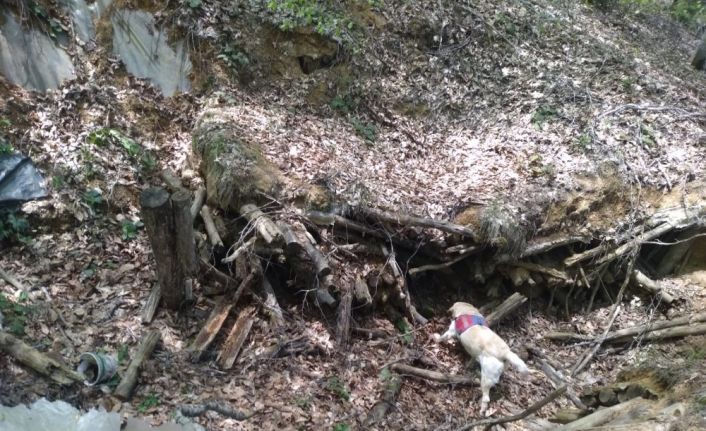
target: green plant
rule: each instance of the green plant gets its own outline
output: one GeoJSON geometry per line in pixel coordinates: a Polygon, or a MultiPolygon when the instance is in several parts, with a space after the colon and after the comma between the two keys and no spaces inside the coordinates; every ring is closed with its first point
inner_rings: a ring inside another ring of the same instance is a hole
{"type": "Polygon", "coordinates": [[[64,177],[60,175],[54,175],[51,180],[52,188],[58,190],[64,187],[64,177]]]}
{"type": "Polygon", "coordinates": [[[0,241],[4,240],[11,241],[17,241],[23,243],[29,243],[30,239],[27,235],[29,231],[29,223],[27,219],[19,214],[14,210],[5,209],[0,211],[0,241]]]}
{"type": "Polygon", "coordinates": [[[365,140],[368,144],[372,144],[375,142],[377,135],[377,130],[376,125],[372,123],[362,122],[359,118],[354,116],[350,120],[357,134],[365,140]]]}
{"type": "Polygon", "coordinates": [[[0,141],[0,155],[8,155],[13,153],[14,149],[10,143],[0,141]]]}
{"type": "Polygon", "coordinates": [[[345,423],[338,423],[334,425],[333,430],[334,431],[348,431],[352,428],[351,427],[349,424],[345,423]]]}
{"type": "Polygon", "coordinates": [[[202,0],[187,0],[187,4],[190,8],[195,9],[201,7],[202,3],[202,0]]]}
{"type": "Polygon", "coordinates": [[[413,340],[413,334],[409,325],[405,319],[401,318],[394,323],[396,327],[402,334],[402,340],[406,345],[410,345],[413,340]]]}
{"type": "Polygon", "coordinates": [[[634,89],[634,81],[633,79],[629,77],[624,77],[626,78],[621,79],[621,87],[624,92],[628,93],[632,93],[634,89]]]}
{"type": "Polygon", "coordinates": [[[275,14],[275,19],[281,30],[286,31],[292,30],[297,27],[313,27],[317,33],[333,38],[341,42],[350,40],[346,32],[353,29],[354,25],[352,21],[344,16],[337,2],[330,0],[267,0],[267,8],[275,14]]]}
{"type": "Polygon", "coordinates": [[[142,147],[137,142],[120,131],[112,128],[102,128],[92,131],[86,138],[88,142],[97,146],[102,147],[106,146],[110,144],[121,146],[132,159],[142,154],[142,147]]]}
{"type": "Polygon", "coordinates": [[[150,394],[137,406],[137,411],[143,414],[148,410],[160,404],[159,398],[154,394],[150,394]]]}
{"type": "Polygon", "coordinates": [[[9,119],[5,117],[1,118],[0,119],[0,129],[6,130],[12,127],[12,121],[9,119]]]}
{"type": "Polygon", "coordinates": [[[31,314],[34,310],[32,306],[22,304],[23,302],[27,302],[28,300],[26,293],[18,298],[18,302],[14,302],[9,299],[2,293],[0,293],[0,311],[3,315],[5,320],[4,324],[7,326],[7,330],[12,333],[19,336],[24,335],[26,325],[31,314]]]}
{"type": "Polygon", "coordinates": [[[574,146],[581,150],[581,151],[585,151],[589,150],[592,142],[590,135],[583,133],[574,139],[573,142],[574,146]]]}
{"type": "Polygon", "coordinates": [[[103,198],[100,190],[95,189],[91,189],[84,193],[82,197],[83,202],[90,208],[93,213],[98,211],[100,206],[103,202],[103,198]]]}
{"type": "Polygon", "coordinates": [[[641,125],[640,128],[640,134],[641,142],[647,146],[647,147],[651,148],[657,145],[657,141],[653,131],[647,126],[641,125]]]}
{"type": "Polygon", "coordinates": [[[137,238],[137,230],[142,227],[143,227],[143,223],[140,221],[134,222],[130,220],[123,220],[121,223],[122,240],[131,240],[137,238]]]}
{"type": "Polygon", "coordinates": [[[340,398],[347,401],[350,399],[350,393],[348,388],[344,382],[340,380],[337,376],[332,376],[327,379],[326,385],[326,389],[337,395],[340,398]]]}
{"type": "Polygon", "coordinates": [[[222,48],[221,52],[216,57],[224,61],[229,68],[235,69],[239,67],[244,67],[250,64],[250,61],[248,57],[243,51],[238,48],[231,45],[227,45],[222,48]]]}
{"type": "Polygon", "coordinates": [[[539,106],[535,111],[531,119],[531,123],[536,127],[539,128],[546,122],[558,118],[558,112],[553,107],[547,106],[539,106]]]}
{"type": "Polygon", "coordinates": [[[129,360],[129,350],[128,345],[124,344],[119,347],[117,354],[118,352],[117,359],[119,364],[123,364],[128,358],[129,360]]]}
{"type": "Polygon", "coordinates": [[[310,396],[303,396],[305,397],[300,397],[296,398],[295,402],[297,406],[304,410],[308,410],[311,406],[311,404],[312,400],[310,396]]]}

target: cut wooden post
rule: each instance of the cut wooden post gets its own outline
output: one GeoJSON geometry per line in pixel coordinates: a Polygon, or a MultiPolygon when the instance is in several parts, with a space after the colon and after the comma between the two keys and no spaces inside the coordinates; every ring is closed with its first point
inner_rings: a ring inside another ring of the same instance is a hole
{"type": "Polygon", "coordinates": [[[160,334],[158,330],[151,330],[142,340],[137,352],[130,363],[120,383],[112,394],[123,401],[129,399],[136,384],[140,369],[145,361],[150,357],[160,338],[160,334]]]}
{"type": "Polygon", "coordinates": [[[215,338],[221,328],[233,305],[231,303],[221,299],[215,306],[206,322],[203,326],[196,338],[188,350],[192,352],[192,358],[195,360],[200,360],[203,353],[215,338]]]}
{"type": "Polygon", "coordinates": [[[172,309],[177,309],[182,306],[187,298],[187,292],[188,280],[195,274],[198,263],[196,259],[193,229],[193,221],[190,214],[190,197],[188,192],[184,191],[176,192],[170,197],[168,192],[164,188],[154,187],[142,192],[141,197],[142,217],[151,245],[156,265],[156,269],[162,297],[166,306],[172,309]]]}
{"type": "Polygon", "coordinates": [[[252,315],[254,311],[254,307],[249,307],[241,311],[226,340],[220,353],[218,354],[217,361],[222,369],[231,369],[250,331],[254,321],[252,315]]]}
{"type": "Polygon", "coordinates": [[[306,237],[302,238],[303,235],[297,235],[289,225],[280,222],[278,225],[286,244],[287,254],[296,261],[300,252],[306,253],[311,260],[314,266],[315,272],[318,277],[324,277],[332,272],[328,261],[319,250],[315,248],[313,244],[306,237]]]}
{"type": "Polygon", "coordinates": [[[336,341],[339,348],[344,349],[350,338],[350,328],[351,308],[353,295],[351,291],[351,286],[346,286],[342,297],[338,307],[337,314],[336,341]]]}
{"type": "Polygon", "coordinates": [[[28,367],[62,385],[67,385],[77,382],[81,382],[86,379],[82,374],[78,373],[59,361],[55,359],[45,355],[22,341],[7,333],[0,331],[0,350],[15,358],[19,362],[28,367]]]}

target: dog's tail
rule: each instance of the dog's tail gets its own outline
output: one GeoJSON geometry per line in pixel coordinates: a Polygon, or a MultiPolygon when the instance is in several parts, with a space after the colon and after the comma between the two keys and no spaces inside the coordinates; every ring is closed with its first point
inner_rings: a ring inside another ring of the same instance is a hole
{"type": "Polygon", "coordinates": [[[505,359],[513,365],[519,372],[523,374],[528,374],[529,370],[525,362],[520,359],[516,354],[512,352],[508,352],[505,359]]]}

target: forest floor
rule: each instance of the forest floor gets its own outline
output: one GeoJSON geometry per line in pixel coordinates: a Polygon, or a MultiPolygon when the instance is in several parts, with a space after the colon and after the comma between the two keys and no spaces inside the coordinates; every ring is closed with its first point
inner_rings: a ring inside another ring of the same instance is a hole
{"type": "MultiPolygon", "coordinates": [[[[500,13],[494,1],[480,2],[467,22],[459,18],[451,2],[439,2],[439,10],[420,2],[393,2],[375,12],[388,23],[368,48],[379,53],[387,71],[367,76],[351,87],[334,86],[346,109],[316,96],[319,85],[344,68],[256,80],[247,87],[220,81],[218,94],[201,90],[169,99],[105,61],[101,50],[84,55],[97,80],[78,79],[57,92],[42,95],[15,89],[0,79],[0,125],[18,150],[32,157],[51,183],[51,198],[23,206],[30,229],[27,242],[1,243],[0,266],[27,287],[24,292],[0,280],[0,308],[11,298],[21,319],[2,324],[40,350],[74,363],[82,352],[103,351],[118,355],[133,351],[146,329],[139,316],[156,278],[148,239],[139,226],[139,190],[160,181],[155,171],[172,168],[192,190],[202,183],[191,147],[191,130],[200,110],[215,101],[234,105],[245,137],[259,143],[272,161],[292,179],[326,184],[338,199],[446,219],[455,217],[463,207],[501,202],[526,215],[540,232],[586,229],[586,219],[538,221],[551,206],[566,206],[579,195],[600,209],[607,189],[616,190],[626,204],[591,219],[589,229],[609,228],[625,213],[661,206],[660,198],[667,193],[704,199],[703,191],[690,188],[704,180],[706,77],[688,67],[697,37],[667,18],[648,14],[620,16],[599,13],[581,4],[538,0],[504,3],[500,13]],[[119,129],[137,141],[148,158],[139,158],[117,145],[100,146],[89,142],[89,133],[106,126],[119,129]],[[441,53],[443,39],[460,52],[441,53]],[[372,138],[362,125],[375,124],[372,138]],[[354,92],[364,102],[347,102],[354,92]]],[[[308,302],[302,294],[275,287],[286,316],[286,328],[276,333],[259,317],[232,371],[217,369],[213,355],[195,364],[185,352],[215,303],[199,293],[194,311],[180,315],[160,309],[150,327],[159,329],[163,341],[143,371],[133,400],[122,403],[94,387],[59,387],[0,354],[0,404],[12,405],[46,396],[86,408],[98,406],[163,424],[178,405],[213,399],[259,414],[241,423],[210,412],[197,420],[209,429],[356,429],[381,395],[381,370],[391,363],[417,358],[445,373],[478,373],[458,347],[431,342],[431,334],[445,330],[449,321],[443,310],[464,294],[433,298],[436,312],[429,324],[405,334],[374,313],[355,315],[357,326],[384,330],[389,336],[374,340],[354,335],[346,352],[334,347],[332,314],[308,302]],[[263,359],[262,351],[286,339],[308,346],[300,355],[263,359]]],[[[454,429],[479,417],[480,388],[444,385],[405,377],[398,399],[379,429],[454,429]]],[[[546,300],[531,300],[495,329],[524,358],[528,346],[536,347],[565,368],[570,368],[588,346],[553,344],[541,335],[559,330],[599,335],[610,320],[610,302],[588,312],[569,315],[546,313],[546,300]]],[[[675,342],[629,346],[626,350],[601,352],[574,381],[578,388],[596,387],[615,381],[621,371],[646,362],[680,367],[682,380],[703,384],[705,339],[696,337],[675,342]]],[[[552,384],[540,372],[523,377],[509,369],[493,392],[489,415],[499,416],[521,411],[553,390],[552,384]]],[[[706,278],[701,267],[665,280],[669,292],[679,298],[669,316],[706,310],[706,278]]],[[[612,327],[621,328],[662,318],[663,306],[630,294],[612,327]]],[[[571,402],[562,398],[536,414],[543,420],[571,402]]],[[[506,429],[526,429],[527,423],[506,425],[506,429]]],[[[209,10],[203,21],[213,20],[218,10],[209,10]]]]}

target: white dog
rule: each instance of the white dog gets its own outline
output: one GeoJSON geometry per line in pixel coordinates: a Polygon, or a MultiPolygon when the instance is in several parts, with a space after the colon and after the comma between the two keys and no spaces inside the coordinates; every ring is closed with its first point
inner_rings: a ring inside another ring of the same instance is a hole
{"type": "Polygon", "coordinates": [[[480,413],[484,413],[490,400],[489,392],[492,387],[497,384],[503,372],[505,362],[509,362],[523,374],[530,372],[525,363],[514,353],[510,349],[503,339],[493,332],[486,324],[485,320],[476,308],[467,303],[457,302],[449,309],[454,319],[444,335],[433,334],[434,341],[440,342],[455,337],[459,339],[467,353],[477,360],[481,367],[481,382],[482,396],[480,413]]]}

